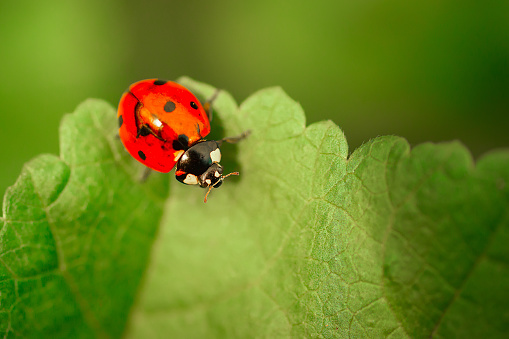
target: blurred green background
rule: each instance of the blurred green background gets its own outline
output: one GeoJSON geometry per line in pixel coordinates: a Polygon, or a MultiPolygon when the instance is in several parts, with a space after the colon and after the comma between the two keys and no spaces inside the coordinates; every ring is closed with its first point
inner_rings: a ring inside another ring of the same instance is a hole
{"type": "Polygon", "coordinates": [[[172,79],[186,75],[230,91],[239,102],[255,91],[267,86],[280,85],[305,108],[309,123],[330,118],[344,130],[352,150],[377,135],[396,134],[406,137],[412,145],[426,141],[462,140],[478,156],[490,149],[509,145],[509,2],[445,1],[422,2],[398,1],[277,1],[273,0],[243,1],[67,1],[0,1],[0,44],[1,152],[0,192],[13,183],[25,162],[40,153],[58,153],[58,125],[62,116],[88,97],[103,98],[116,106],[122,92],[134,81],[151,77],[172,79]]]}

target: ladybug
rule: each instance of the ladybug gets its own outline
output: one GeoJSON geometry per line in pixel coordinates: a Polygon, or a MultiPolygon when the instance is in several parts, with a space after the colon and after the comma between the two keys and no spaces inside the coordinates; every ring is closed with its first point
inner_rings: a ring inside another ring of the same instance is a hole
{"type": "Polygon", "coordinates": [[[211,102],[217,97],[218,91],[203,106],[197,98],[185,87],[175,82],[157,79],[148,79],[133,83],[121,97],[118,109],[119,136],[126,150],[136,159],[152,170],[165,173],[171,171],[176,164],[176,179],[182,183],[189,185],[198,185],[208,189],[204,202],[212,189],[219,187],[225,178],[231,175],[240,175],[236,171],[223,176],[223,168],[219,163],[221,159],[220,145],[224,142],[235,143],[247,136],[248,131],[236,137],[217,140],[207,140],[203,139],[210,133],[210,122],[212,114],[211,102]]]}

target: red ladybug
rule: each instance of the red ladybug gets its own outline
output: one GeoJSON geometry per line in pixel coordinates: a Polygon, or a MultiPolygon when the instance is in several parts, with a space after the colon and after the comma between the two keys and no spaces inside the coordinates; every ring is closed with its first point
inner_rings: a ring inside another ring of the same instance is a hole
{"type": "Polygon", "coordinates": [[[118,109],[119,135],[127,151],[136,159],[151,169],[161,172],[167,173],[176,165],[176,177],[178,181],[190,185],[198,185],[208,188],[205,198],[205,203],[210,190],[220,186],[225,178],[231,175],[239,175],[238,171],[223,176],[223,168],[219,163],[221,159],[220,145],[224,142],[234,143],[246,137],[249,133],[244,133],[238,137],[207,141],[203,138],[210,133],[211,102],[217,97],[218,92],[202,106],[200,102],[188,89],[177,83],[169,81],[156,79],[147,79],[132,84],[127,92],[122,95],[118,109]]]}

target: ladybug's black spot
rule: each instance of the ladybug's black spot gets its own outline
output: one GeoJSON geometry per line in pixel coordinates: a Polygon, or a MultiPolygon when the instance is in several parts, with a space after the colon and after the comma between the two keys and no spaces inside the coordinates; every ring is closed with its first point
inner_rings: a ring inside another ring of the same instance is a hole
{"type": "Polygon", "coordinates": [[[176,106],[175,103],[170,100],[170,101],[167,102],[164,107],[164,110],[169,113],[175,110],[176,106]]]}
{"type": "Polygon", "coordinates": [[[166,80],[158,79],[154,81],[154,85],[163,85],[167,83],[168,81],[166,80]]]}
{"type": "Polygon", "coordinates": [[[189,139],[187,135],[182,134],[178,136],[178,139],[173,141],[172,146],[174,150],[186,150],[189,148],[188,143],[189,143],[189,139]]]}
{"type": "Polygon", "coordinates": [[[146,155],[141,151],[139,151],[138,153],[139,157],[143,160],[146,160],[146,155]]]}
{"type": "Polygon", "coordinates": [[[123,117],[121,114],[118,118],[119,129],[123,124],[123,117]]]}
{"type": "Polygon", "coordinates": [[[198,109],[198,105],[194,102],[191,102],[190,105],[193,109],[198,109]]]}

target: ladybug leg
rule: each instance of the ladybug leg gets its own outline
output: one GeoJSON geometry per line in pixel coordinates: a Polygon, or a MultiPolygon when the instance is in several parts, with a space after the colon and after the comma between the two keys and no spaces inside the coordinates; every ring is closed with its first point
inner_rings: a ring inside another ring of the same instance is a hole
{"type": "Polygon", "coordinates": [[[212,105],[215,100],[217,97],[220,91],[220,89],[216,89],[212,96],[204,103],[203,107],[206,112],[209,119],[209,122],[211,122],[213,117],[213,112],[212,105]]]}
{"type": "Polygon", "coordinates": [[[154,135],[156,138],[162,141],[165,141],[152,130],[149,125],[145,124],[143,124],[138,130],[138,132],[136,136],[136,138],[139,138],[139,136],[143,136],[144,137],[150,134],[154,135]]]}
{"type": "Polygon", "coordinates": [[[196,127],[197,131],[201,139],[203,139],[203,136],[202,138],[200,127],[198,123],[197,122],[196,127]]]}
{"type": "Polygon", "coordinates": [[[152,171],[149,167],[145,167],[143,172],[140,178],[140,182],[143,183],[147,180],[149,176],[152,172],[152,171]]]}
{"type": "Polygon", "coordinates": [[[246,138],[250,135],[251,131],[249,130],[246,131],[239,135],[234,137],[230,137],[224,138],[218,141],[220,143],[224,142],[231,143],[236,143],[246,138]]]}

